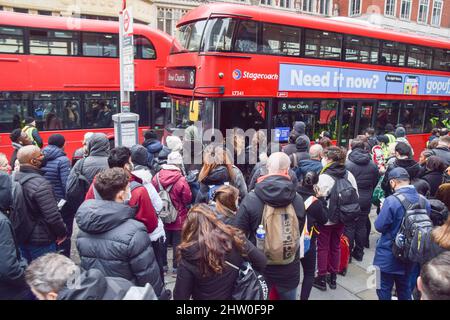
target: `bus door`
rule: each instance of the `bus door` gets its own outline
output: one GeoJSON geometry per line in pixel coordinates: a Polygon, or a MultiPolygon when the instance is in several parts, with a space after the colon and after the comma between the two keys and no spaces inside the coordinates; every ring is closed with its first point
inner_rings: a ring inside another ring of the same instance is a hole
{"type": "Polygon", "coordinates": [[[341,145],[347,148],[349,147],[350,140],[356,137],[357,135],[364,134],[365,129],[372,126],[373,120],[374,110],[376,101],[368,100],[363,101],[351,100],[342,100],[341,106],[340,119],[339,123],[340,129],[339,128],[340,135],[339,140],[341,145]]]}
{"type": "Polygon", "coordinates": [[[253,100],[220,100],[219,122],[220,126],[219,129],[225,134],[227,129],[239,128],[245,131],[249,129],[254,129],[256,130],[268,128],[267,115],[269,108],[270,100],[264,100],[256,99],[258,100],[251,99],[253,100]]]}

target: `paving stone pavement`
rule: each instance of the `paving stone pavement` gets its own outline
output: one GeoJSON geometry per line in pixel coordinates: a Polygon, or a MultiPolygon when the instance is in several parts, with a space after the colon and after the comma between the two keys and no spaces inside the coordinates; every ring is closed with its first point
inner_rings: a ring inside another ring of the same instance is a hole
{"type": "MultiPolygon", "coordinates": [[[[375,251],[376,241],[380,236],[372,225],[372,232],[370,236],[370,249],[365,248],[364,253],[363,261],[359,262],[353,259],[352,263],[349,266],[348,271],[345,277],[338,275],[337,282],[337,286],[336,290],[330,290],[328,287],[327,291],[323,292],[313,287],[310,297],[310,300],[378,300],[375,289],[374,290],[372,283],[373,273],[369,272],[373,261],[375,251]]],[[[169,271],[165,276],[166,287],[173,291],[176,279],[176,275],[172,273],[172,262],[169,258],[169,271]]],[[[373,209],[370,215],[372,224],[376,217],[376,213],[373,209]]],[[[171,249],[169,248],[168,258],[172,257],[171,249]]],[[[303,279],[303,274],[301,274],[301,279],[303,279]]],[[[298,291],[300,292],[301,283],[298,291]]]]}

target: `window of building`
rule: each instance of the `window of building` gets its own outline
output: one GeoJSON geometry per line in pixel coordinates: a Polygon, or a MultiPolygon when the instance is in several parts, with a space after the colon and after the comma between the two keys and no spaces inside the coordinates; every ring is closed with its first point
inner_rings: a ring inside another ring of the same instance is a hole
{"type": "Polygon", "coordinates": [[[405,66],[406,49],[406,45],[401,43],[395,42],[383,42],[381,56],[381,64],[385,65],[400,66],[405,66]]]}
{"type": "Polygon", "coordinates": [[[155,59],[156,57],[156,52],[153,45],[149,39],[145,37],[140,35],[136,35],[135,37],[134,35],[134,50],[135,58],[140,59],[155,59]]]}
{"type": "Polygon", "coordinates": [[[24,8],[13,8],[13,12],[20,13],[24,13],[28,14],[29,10],[24,8]]]}
{"type": "Polygon", "coordinates": [[[157,11],[157,28],[171,35],[172,35],[173,17],[173,9],[169,8],[158,8],[157,11]]]}
{"type": "Polygon", "coordinates": [[[318,9],[318,13],[324,15],[330,15],[331,4],[331,0],[319,0],[318,9]]]}
{"type": "Polygon", "coordinates": [[[429,10],[429,0],[421,0],[419,1],[418,18],[418,22],[421,23],[427,23],[429,10]]]}
{"type": "Polygon", "coordinates": [[[433,69],[446,71],[450,71],[450,50],[442,49],[436,49],[434,50],[433,69]]]}
{"type": "Polygon", "coordinates": [[[377,64],[378,62],[378,57],[380,46],[380,41],[376,39],[348,35],[345,38],[345,60],[352,62],[370,63],[377,64]]]}
{"type": "Polygon", "coordinates": [[[361,13],[361,0],[349,0],[350,4],[349,5],[349,16],[353,16],[360,15],[361,13]]]}
{"type": "Polygon", "coordinates": [[[52,12],[51,11],[43,10],[38,10],[38,14],[41,15],[52,16],[52,12]]]}
{"type": "Polygon", "coordinates": [[[301,30],[302,29],[293,27],[263,23],[262,38],[262,52],[268,54],[290,55],[295,56],[300,56],[301,30]]]}
{"type": "Polygon", "coordinates": [[[385,15],[388,16],[395,16],[396,14],[396,0],[386,0],[385,5],[385,15]]]}
{"type": "Polygon", "coordinates": [[[325,59],[340,60],[341,58],[342,45],[342,41],[343,35],[338,33],[328,32],[317,30],[307,29],[305,33],[305,56],[308,57],[325,59]]]}
{"type": "Polygon", "coordinates": [[[272,5],[272,0],[261,0],[260,3],[260,4],[264,5],[268,5],[268,6],[272,5]]]}
{"type": "Polygon", "coordinates": [[[257,38],[258,32],[258,26],[257,22],[253,21],[248,21],[242,20],[239,24],[236,34],[236,38],[234,46],[234,50],[240,52],[256,52],[257,50],[258,36],[257,38]]]}
{"type": "Polygon", "coordinates": [[[237,23],[237,19],[225,18],[218,18],[209,20],[205,33],[204,39],[202,45],[202,51],[231,51],[232,39],[235,27],[237,23]]]}
{"type": "Polygon", "coordinates": [[[431,25],[436,26],[440,26],[441,24],[442,9],[443,5],[443,1],[441,0],[434,0],[433,7],[431,23],[431,25]]]}
{"type": "Polygon", "coordinates": [[[279,6],[285,8],[291,8],[291,0],[279,0],[279,6]]]}
{"type": "Polygon", "coordinates": [[[69,31],[61,31],[45,30],[29,29],[29,35],[30,53],[38,55],[67,55],[71,56],[78,55],[78,33],[69,31]]]}
{"type": "Polygon", "coordinates": [[[433,49],[424,47],[416,46],[409,46],[408,59],[408,67],[417,68],[429,69],[431,68],[432,60],[432,50],[433,49]]]}
{"type": "Polygon", "coordinates": [[[118,57],[118,34],[107,34],[99,33],[83,32],[82,37],[83,55],[87,56],[100,57],[118,57]]]}
{"type": "Polygon", "coordinates": [[[412,2],[412,0],[402,0],[401,2],[400,13],[400,17],[401,19],[410,20],[411,16],[412,2]]]}
{"type": "Polygon", "coordinates": [[[15,53],[17,54],[24,53],[24,49],[23,30],[19,28],[9,27],[0,27],[0,53],[15,53]]]}
{"type": "Polygon", "coordinates": [[[303,0],[302,3],[302,11],[307,12],[314,12],[313,7],[314,9],[314,1],[316,0],[303,0]]]}

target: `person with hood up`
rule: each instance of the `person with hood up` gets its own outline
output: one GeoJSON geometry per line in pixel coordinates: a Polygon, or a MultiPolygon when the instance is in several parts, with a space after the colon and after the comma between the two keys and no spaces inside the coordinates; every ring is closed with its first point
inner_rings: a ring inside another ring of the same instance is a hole
{"type": "Polygon", "coordinates": [[[195,203],[208,203],[212,200],[210,191],[221,185],[227,184],[232,185],[238,188],[240,193],[240,200],[247,192],[247,190],[243,190],[242,186],[238,186],[236,182],[237,180],[237,174],[241,172],[232,165],[232,161],[226,149],[221,145],[210,145],[204,150],[203,161],[203,165],[198,177],[198,181],[200,184],[200,188],[196,198],[195,203]]]}
{"type": "Polygon", "coordinates": [[[170,187],[169,196],[178,214],[176,219],[173,223],[165,224],[164,228],[166,233],[166,237],[165,248],[163,257],[165,269],[168,269],[167,256],[167,251],[168,245],[172,245],[173,249],[173,274],[176,274],[177,270],[176,249],[181,240],[181,231],[187,215],[188,210],[187,207],[192,201],[192,193],[184,175],[183,174],[181,168],[183,161],[180,153],[174,152],[169,154],[167,164],[162,165],[161,170],[153,177],[152,181],[153,185],[158,192],[160,192],[162,188],[168,191],[170,187]]]}
{"type": "Polygon", "coordinates": [[[82,147],[79,148],[75,150],[72,156],[72,161],[71,165],[73,168],[77,162],[85,157],[87,152],[87,141],[92,137],[93,133],[94,132],[86,132],[84,135],[84,137],[82,143],[82,147]]]}
{"type": "Polygon", "coordinates": [[[304,122],[300,121],[296,121],[294,124],[293,129],[290,133],[289,138],[289,143],[282,151],[289,155],[294,154],[292,153],[298,152],[297,149],[297,138],[302,136],[303,140],[300,144],[306,144],[307,148],[306,152],[309,152],[310,141],[309,137],[305,134],[306,129],[306,125],[304,122]]]}
{"type": "Polygon", "coordinates": [[[437,156],[431,156],[426,160],[425,171],[421,177],[424,180],[429,184],[430,188],[430,198],[434,198],[439,187],[442,183],[444,174],[446,167],[442,159],[437,156]]]}
{"type": "Polygon", "coordinates": [[[75,219],[80,230],[77,237],[76,244],[80,257],[82,269],[87,270],[94,268],[99,269],[105,276],[120,277],[128,280],[138,286],[145,286],[146,283],[150,283],[158,297],[165,294],[164,286],[146,227],[143,223],[135,219],[136,210],[128,204],[131,198],[130,186],[128,173],[123,168],[114,168],[105,170],[97,175],[94,184],[95,189],[99,196],[95,199],[86,200],[78,209],[75,219]]]}
{"type": "Polygon", "coordinates": [[[352,173],[357,183],[359,198],[359,203],[361,210],[361,214],[354,223],[345,226],[345,230],[344,233],[349,240],[350,248],[352,257],[361,262],[364,254],[364,248],[367,243],[367,238],[371,231],[366,229],[370,223],[368,215],[370,214],[372,194],[379,180],[379,173],[378,168],[372,160],[370,154],[365,148],[364,142],[360,140],[353,140],[351,144],[351,151],[345,165],[347,170],[352,173]]]}
{"type": "Polygon", "coordinates": [[[289,156],[291,160],[291,164],[292,168],[298,168],[299,164],[300,161],[309,159],[310,158],[309,154],[309,150],[310,148],[308,142],[303,136],[299,136],[295,141],[296,148],[295,152],[291,153],[289,156]]]}
{"type": "Polygon", "coordinates": [[[131,282],[125,279],[114,277],[106,277],[97,269],[91,269],[87,271],[83,271],[70,259],[60,254],[52,253],[43,256],[32,262],[25,272],[25,277],[27,282],[37,299],[42,300],[119,300],[123,299],[127,292],[133,285],[131,282]]]}
{"type": "Polygon", "coordinates": [[[239,275],[238,269],[245,261],[249,261],[254,269],[260,272],[264,271],[267,261],[263,253],[247,240],[240,230],[222,222],[206,204],[197,204],[190,210],[182,232],[182,241],[178,248],[179,266],[174,292],[174,300],[188,300],[192,298],[196,300],[231,300],[234,287],[239,275]]]}
{"type": "Polygon", "coordinates": [[[67,185],[71,185],[73,180],[76,179],[76,171],[80,171],[88,180],[91,185],[95,176],[100,172],[108,168],[108,158],[110,149],[110,145],[107,136],[103,133],[93,133],[89,139],[87,140],[86,147],[85,157],[84,161],[78,161],[72,169],[69,175],[67,185]]]}
{"type": "MultiPolygon", "coordinates": [[[[134,145],[131,149],[131,159],[134,169],[131,173],[131,175],[141,180],[144,187],[146,188],[151,200],[151,202],[157,214],[162,210],[163,205],[159,195],[152,183],[152,179],[153,177],[147,165],[148,158],[147,157],[147,150],[141,145],[134,145]]],[[[162,280],[164,278],[164,258],[166,235],[164,229],[164,225],[161,219],[158,216],[158,226],[149,234],[158,264],[160,267],[162,280]]]]}
{"type": "Polygon", "coordinates": [[[430,189],[429,183],[419,177],[423,176],[424,169],[416,161],[412,159],[412,154],[410,146],[406,143],[402,142],[398,142],[395,146],[395,158],[392,163],[388,167],[381,185],[386,197],[393,194],[388,181],[389,172],[395,168],[400,167],[404,168],[408,173],[412,184],[421,195],[427,196],[429,195],[430,189]]]}
{"type": "Polygon", "coordinates": [[[317,185],[323,196],[327,199],[328,219],[327,223],[319,228],[317,257],[318,275],[314,281],[313,286],[323,291],[327,291],[327,282],[329,285],[330,289],[336,289],[336,282],[340,259],[340,239],[343,233],[344,225],[340,219],[340,217],[336,217],[335,210],[333,208],[338,206],[332,192],[336,183],[337,179],[347,179],[358,194],[358,189],[356,181],[352,173],[346,170],[345,166],[346,154],[346,149],[333,146],[325,149],[323,159],[326,164],[319,175],[319,181],[317,185]]]}
{"type": "MultiPolygon", "coordinates": [[[[251,191],[244,199],[238,209],[235,225],[244,232],[252,243],[256,246],[256,232],[262,220],[265,204],[277,208],[283,208],[292,205],[298,219],[299,233],[303,229],[306,215],[304,203],[302,197],[296,193],[296,186],[292,183],[288,173],[290,166],[290,159],[284,152],[276,152],[271,154],[267,161],[268,174],[259,178],[254,191],[251,191]]],[[[265,278],[268,282],[269,288],[275,287],[280,299],[285,300],[296,300],[297,296],[297,290],[300,280],[300,267],[299,250],[291,263],[283,265],[278,264],[268,265],[264,273],[265,278]]]]}
{"type": "Polygon", "coordinates": [[[315,172],[319,174],[323,167],[321,162],[322,158],[323,148],[320,144],[315,144],[310,147],[309,152],[309,158],[301,160],[298,165],[296,172],[299,182],[305,174],[310,171],[315,172]]]}
{"type": "Polygon", "coordinates": [[[44,176],[52,185],[54,193],[57,201],[65,199],[67,180],[70,173],[70,161],[64,151],[65,139],[63,135],[59,134],[52,134],[48,140],[48,146],[43,149],[42,151],[47,161],[45,166],[40,169],[44,172],[44,176]]]}
{"type": "Polygon", "coordinates": [[[152,130],[148,130],[144,132],[144,137],[145,139],[142,145],[147,149],[148,155],[148,162],[151,168],[152,165],[153,167],[153,163],[155,159],[156,158],[157,158],[159,153],[163,148],[162,144],[158,139],[157,133],[152,130]]]}

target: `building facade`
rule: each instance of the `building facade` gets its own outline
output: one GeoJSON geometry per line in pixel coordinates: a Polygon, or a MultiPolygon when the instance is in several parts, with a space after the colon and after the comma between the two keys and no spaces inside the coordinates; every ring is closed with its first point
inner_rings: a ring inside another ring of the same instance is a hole
{"type": "MultiPolygon", "coordinates": [[[[269,7],[292,12],[329,17],[342,20],[357,19],[368,25],[376,25],[389,29],[450,38],[450,0],[221,0],[227,2],[258,5],[265,7],[269,7]]],[[[86,18],[108,20],[118,20],[117,16],[121,5],[121,1],[113,0],[0,0],[0,10],[59,16],[69,16],[74,15],[86,18]]],[[[177,21],[189,10],[210,1],[203,0],[128,0],[128,5],[133,7],[134,22],[144,23],[173,35],[175,35],[177,21]]]]}

